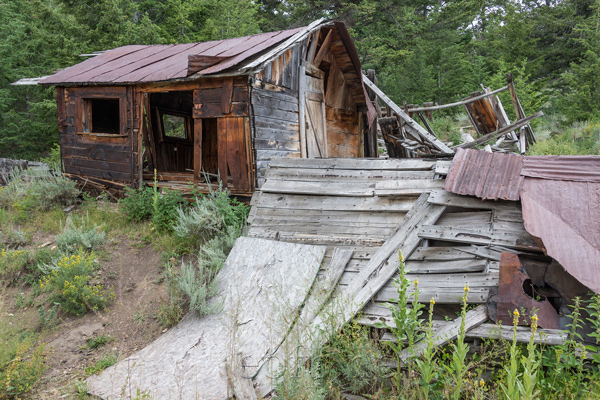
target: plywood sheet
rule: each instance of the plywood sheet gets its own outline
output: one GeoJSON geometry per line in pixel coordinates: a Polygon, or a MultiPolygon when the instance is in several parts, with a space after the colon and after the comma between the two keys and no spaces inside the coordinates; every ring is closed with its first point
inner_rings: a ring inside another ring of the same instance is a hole
{"type": "Polygon", "coordinates": [[[291,318],[304,302],[308,292],[314,282],[325,253],[325,247],[304,245],[251,238],[239,238],[231,252],[224,267],[218,275],[218,294],[213,301],[222,303],[222,309],[220,313],[202,318],[189,314],[176,326],[147,347],[106,370],[101,375],[88,378],[88,388],[91,393],[102,398],[120,398],[122,393],[149,392],[153,398],[169,399],[180,398],[227,399],[233,394],[226,371],[237,370],[239,360],[243,360],[246,374],[253,375],[256,371],[256,366],[261,365],[278,347],[283,341],[290,328],[291,318]]]}

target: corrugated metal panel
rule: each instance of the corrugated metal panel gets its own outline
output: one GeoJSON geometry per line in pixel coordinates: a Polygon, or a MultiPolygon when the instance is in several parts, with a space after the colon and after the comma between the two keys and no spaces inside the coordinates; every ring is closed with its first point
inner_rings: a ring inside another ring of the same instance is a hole
{"type": "Polygon", "coordinates": [[[595,292],[600,294],[600,183],[594,182],[579,182],[544,179],[526,178],[521,195],[524,221],[526,230],[533,236],[541,239],[546,249],[547,254],[559,262],[563,268],[582,283],[595,292]]]}
{"type": "Polygon", "coordinates": [[[555,259],[573,276],[596,293],[600,292],[600,156],[532,156],[526,157],[473,150],[459,150],[454,159],[445,184],[444,189],[454,193],[475,196],[486,199],[496,199],[521,200],[526,230],[533,236],[540,239],[544,246],[548,255],[555,259]]]}
{"type": "Polygon", "coordinates": [[[455,156],[443,189],[457,194],[474,196],[484,199],[518,200],[521,187],[524,179],[521,175],[522,157],[514,154],[492,153],[469,149],[459,149],[455,156]]]}
{"type": "Polygon", "coordinates": [[[524,158],[522,175],[530,177],[557,180],[595,182],[600,182],[600,156],[528,156],[524,158]]]}
{"type": "Polygon", "coordinates": [[[220,72],[228,68],[236,65],[286,40],[304,28],[299,28],[282,31],[265,33],[243,37],[210,42],[167,45],[126,46],[111,50],[63,70],[41,81],[41,84],[115,83],[116,84],[163,81],[187,77],[187,63],[189,55],[225,56],[229,58],[210,68],[210,73],[220,72]]]}

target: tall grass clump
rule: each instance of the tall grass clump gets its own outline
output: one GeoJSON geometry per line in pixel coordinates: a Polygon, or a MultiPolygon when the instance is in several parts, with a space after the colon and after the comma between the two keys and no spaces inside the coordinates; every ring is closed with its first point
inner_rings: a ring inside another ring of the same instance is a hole
{"type": "Polygon", "coordinates": [[[558,128],[552,125],[550,120],[545,131],[541,133],[547,137],[532,145],[527,154],[530,155],[600,155],[600,122],[594,121],[573,122],[570,126],[558,128]]]}
{"type": "Polygon", "coordinates": [[[119,207],[125,217],[128,221],[139,222],[150,219],[153,212],[153,191],[151,187],[145,186],[138,189],[133,189],[129,187],[125,187],[125,197],[119,200],[119,207]]]}
{"type": "Polygon", "coordinates": [[[123,199],[119,200],[119,206],[125,217],[128,221],[139,222],[147,220],[151,220],[155,229],[161,233],[170,233],[177,218],[177,210],[185,201],[182,194],[177,191],[165,190],[161,193],[155,177],[155,182],[153,186],[145,186],[137,189],[125,188],[126,195],[123,199]]]}
{"type": "Polygon", "coordinates": [[[12,208],[19,212],[21,219],[27,219],[31,217],[31,213],[35,211],[44,211],[52,209],[56,207],[62,207],[75,204],[81,192],[76,188],[76,183],[59,172],[40,169],[41,170],[14,170],[8,175],[8,185],[0,190],[0,207],[12,208]]]}
{"type": "Polygon", "coordinates": [[[208,194],[196,197],[194,204],[191,208],[185,208],[181,206],[177,209],[177,219],[173,226],[174,233],[182,242],[186,246],[194,248],[197,247],[216,235],[221,234],[226,227],[234,227],[240,232],[247,219],[249,211],[249,207],[236,199],[231,197],[229,191],[220,184],[217,189],[211,189],[208,194]]]}
{"type": "Polygon", "coordinates": [[[59,250],[65,253],[73,253],[80,248],[90,251],[96,250],[103,244],[105,237],[105,233],[100,230],[98,226],[90,226],[89,219],[82,216],[79,221],[68,220],[62,233],[56,236],[56,244],[59,250]]]}
{"type": "Polygon", "coordinates": [[[221,186],[216,190],[212,190],[206,195],[196,197],[195,201],[192,207],[185,208],[181,205],[177,210],[177,219],[173,226],[174,234],[185,249],[198,249],[197,258],[195,263],[183,261],[180,274],[175,280],[177,288],[187,299],[191,310],[201,315],[213,313],[219,309],[219,304],[209,305],[208,299],[216,294],[216,276],[221,269],[236,240],[241,234],[242,228],[247,218],[249,209],[246,205],[231,197],[226,189],[221,186]]]}

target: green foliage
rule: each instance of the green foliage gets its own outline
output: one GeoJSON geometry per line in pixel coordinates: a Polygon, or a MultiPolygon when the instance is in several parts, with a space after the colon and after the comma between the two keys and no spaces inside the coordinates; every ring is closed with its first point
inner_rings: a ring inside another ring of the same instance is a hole
{"type": "Polygon", "coordinates": [[[455,120],[452,116],[446,116],[438,117],[437,115],[433,117],[433,121],[431,124],[433,130],[439,139],[445,142],[452,142],[454,146],[462,143],[462,139],[459,126],[459,122],[455,120]]]}
{"type": "Polygon", "coordinates": [[[26,395],[31,391],[46,369],[45,363],[47,356],[43,345],[38,344],[36,336],[29,336],[18,343],[14,349],[3,349],[2,352],[5,353],[10,350],[14,351],[6,364],[0,364],[0,399],[19,399],[26,395]]]}
{"type": "Polygon", "coordinates": [[[58,317],[57,312],[60,305],[59,303],[53,303],[52,307],[48,311],[42,306],[38,308],[40,326],[44,329],[50,329],[60,324],[60,320],[58,317]]]}
{"type": "Polygon", "coordinates": [[[116,363],[118,359],[118,355],[114,353],[109,353],[100,358],[99,360],[83,368],[86,375],[92,375],[97,374],[116,363]]]}
{"type": "Polygon", "coordinates": [[[153,191],[151,187],[145,186],[138,189],[134,189],[127,187],[125,189],[126,196],[118,201],[120,209],[123,213],[128,221],[140,222],[151,218],[153,211],[153,191]]]}
{"type": "Polygon", "coordinates": [[[464,289],[464,293],[462,299],[462,305],[460,317],[461,322],[457,339],[451,346],[452,351],[450,357],[450,363],[445,366],[449,376],[452,380],[453,388],[452,398],[456,400],[460,399],[463,386],[465,380],[466,372],[470,369],[471,365],[467,363],[466,359],[469,348],[465,341],[465,324],[467,303],[467,299],[469,288],[467,284],[464,289]]]}
{"type": "Polygon", "coordinates": [[[28,394],[33,388],[46,369],[45,361],[47,357],[44,347],[39,341],[39,337],[23,329],[19,322],[14,320],[7,312],[4,293],[0,290],[0,400],[29,398],[28,394]]]}
{"type": "Polygon", "coordinates": [[[600,154],[600,122],[587,121],[589,122],[573,122],[570,126],[564,127],[560,132],[550,131],[550,137],[545,140],[535,143],[528,151],[527,155],[584,155],[589,154],[596,155],[600,154]]]}
{"type": "Polygon", "coordinates": [[[191,263],[182,262],[180,275],[177,280],[177,286],[181,293],[189,298],[189,307],[191,311],[195,311],[200,316],[211,314],[220,311],[221,307],[221,303],[215,303],[209,304],[208,299],[217,293],[217,284],[214,271],[207,268],[203,263],[199,263],[197,268],[191,263]]]}
{"type": "Polygon", "coordinates": [[[60,308],[75,315],[81,315],[85,313],[89,310],[97,311],[106,307],[115,298],[114,291],[104,289],[103,285],[92,283],[93,274],[96,269],[95,255],[93,253],[88,255],[81,250],[71,256],[65,255],[48,267],[49,273],[40,280],[40,287],[51,292],[53,301],[60,304],[60,308]]]}
{"type": "Polygon", "coordinates": [[[80,193],[76,187],[76,183],[58,172],[54,173],[47,170],[12,170],[8,179],[8,185],[0,191],[0,207],[11,208],[16,209],[19,220],[26,220],[30,218],[33,212],[39,210],[43,211],[58,207],[64,207],[75,203],[80,193]]]}
{"type": "Polygon", "coordinates": [[[168,301],[164,301],[160,303],[157,313],[157,318],[160,324],[165,327],[168,328],[172,327],[180,321],[183,315],[183,299],[177,284],[177,272],[174,267],[174,259],[172,258],[165,263],[165,281],[168,291],[168,301]]]}
{"type": "Polygon", "coordinates": [[[405,262],[402,254],[399,252],[399,277],[394,280],[394,285],[396,288],[398,296],[397,303],[387,303],[387,307],[390,309],[395,327],[389,327],[384,324],[377,324],[376,326],[382,328],[388,328],[397,339],[395,342],[387,342],[397,356],[403,350],[405,341],[409,349],[413,347],[414,343],[421,339],[422,335],[419,331],[422,325],[422,321],[419,317],[423,314],[421,310],[424,306],[418,302],[419,291],[418,290],[418,281],[413,281],[414,287],[413,295],[408,293],[411,283],[406,276],[405,262]],[[412,296],[412,306],[407,306],[412,296]]]}
{"type": "Polygon", "coordinates": [[[380,384],[381,377],[385,374],[386,370],[382,365],[383,356],[376,344],[369,336],[368,329],[355,323],[346,326],[341,333],[333,335],[327,344],[322,348],[318,357],[322,379],[327,383],[326,387],[334,385],[344,392],[359,393],[366,391],[374,391],[380,384]]]}
{"type": "Polygon", "coordinates": [[[60,145],[57,143],[52,146],[50,150],[48,157],[42,157],[40,161],[47,164],[51,170],[60,172],[62,163],[61,158],[60,145]]]}
{"type": "Polygon", "coordinates": [[[99,230],[99,227],[95,226],[89,226],[89,218],[85,218],[82,216],[78,224],[68,220],[67,225],[62,233],[56,236],[56,245],[59,250],[65,253],[73,253],[80,248],[91,251],[96,250],[103,244],[105,237],[105,233],[99,230]]]}
{"type": "Polygon", "coordinates": [[[21,271],[25,268],[29,260],[29,252],[26,250],[10,250],[2,249],[0,252],[0,278],[6,280],[12,281],[15,275],[16,274],[21,271]]]}
{"type": "Polygon", "coordinates": [[[111,335],[99,334],[101,335],[96,335],[86,340],[87,347],[93,350],[100,348],[113,341],[114,341],[114,339],[111,335]]]}
{"type": "Polygon", "coordinates": [[[285,369],[279,374],[275,382],[273,400],[321,400],[325,399],[328,392],[327,388],[322,383],[322,379],[320,375],[320,367],[318,362],[312,362],[309,367],[302,365],[295,370],[285,369]]]}
{"type": "Polygon", "coordinates": [[[212,190],[206,195],[196,197],[194,205],[190,208],[179,207],[177,210],[177,219],[173,227],[174,234],[181,240],[184,245],[194,248],[197,247],[209,239],[218,234],[228,227],[236,228],[239,233],[247,218],[249,210],[248,206],[231,197],[228,191],[220,186],[217,190],[212,190]]]}
{"type": "Polygon", "coordinates": [[[152,222],[157,231],[162,232],[172,232],[176,220],[178,215],[178,209],[185,201],[182,194],[178,191],[166,190],[161,194],[158,193],[158,189],[154,186],[153,201],[152,222]]]}

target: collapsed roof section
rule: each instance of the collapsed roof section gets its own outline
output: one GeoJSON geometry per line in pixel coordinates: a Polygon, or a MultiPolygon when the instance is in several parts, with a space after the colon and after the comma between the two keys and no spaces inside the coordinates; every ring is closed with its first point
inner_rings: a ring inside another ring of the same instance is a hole
{"type": "Polygon", "coordinates": [[[523,154],[536,139],[530,124],[532,120],[543,115],[541,111],[527,117],[515,91],[511,73],[507,77],[507,86],[494,90],[482,87],[483,91],[473,93],[468,97],[458,102],[442,105],[427,103],[422,107],[404,104],[403,109],[396,104],[378,88],[374,70],[368,70],[363,80],[367,88],[367,94],[377,113],[377,119],[389,158],[398,158],[440,157],[452,155],[458,148],[470,148],[484,144],[489,151],[505,152],[515,150],[523,154]],[[433,112],[460,106],[464,107],[477,139],[464,131],[461,139],[462,143],[445,143],[439,140],[432,128],[433,112]],[[496,94],[509,90],[515,111],[516,119],[512,124],[496,94]],[[418,117],[422,125],[414,121],[418,117]]]}

